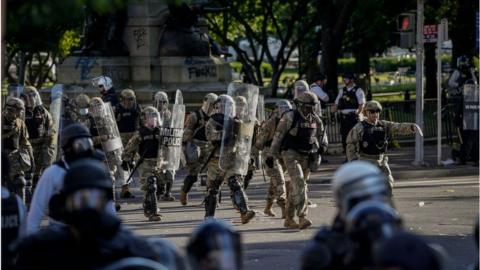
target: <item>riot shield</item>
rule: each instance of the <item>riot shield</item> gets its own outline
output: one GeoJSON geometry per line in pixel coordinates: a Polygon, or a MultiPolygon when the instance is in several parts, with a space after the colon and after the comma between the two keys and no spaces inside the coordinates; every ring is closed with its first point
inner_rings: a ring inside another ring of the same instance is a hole
{"type": "Polygon", "coordinates": [[[463,98],[464,102],[463,111],[463,130],[479,130],[479,84],[465,84],[463,87],[463,98]]]}
{"type": "Polygon", "coordinates": [[[18,84],[11,84],[7,87],[8,95],[9,96],[15,97],[17,98],[21,98],[21,95],[22,97],[24,87],[22,85],[18,84]]]}
{"type": "Polygon", "coordinates": [[[63,84],[57,84],[52,87],[51,91],[50,112],[52,117],[53,125],[53,129],[57,132],[57,136],[55,136],[54,141],[54,153],[56,153],[55,161],[60,157],[60,150],[58,147],[59,137],[63,128],[61,119],[63,112],[63,84]]]}
{"type": "Polygon", "coordinates": [[[123,151],[123,146],[121,138],[114,115],[113,110],[110,103],[101,103],[96,107],[92,108],[92,114],[95,125],[98,132],[98,136],[100,139],[103,151],[104,151],[107,157],[107,162],[109,167],[111,171],[115,171],[115,166],[121,165],[121,158],[123,151]]]}
{"type": "Polygon", "coordinates": [[[258,95],[257,112],[257,119],[260,125],[264,122],[266,118],[265,113],[265,109],[264,96],[262,95],[258,95]]]}
{"type": "Polygon", "coordinates": [[[179,169],[182,152],[182,141],[184,124],[185,114],[185,106],[183,103],[183,97],[181,91],[177,89],[176,93],[175,104],[173,105],[170,119],[163,119],[160,135],[160,142],[158,158],[158,166],[163,170],[175,171],[179,169]]]}
{"type": "Polygon", "coordinates": [[[223,133],[220,151],[220,159],[219,164],[221,169],[235,174],[246,175],[250,158],[251,147],[254,133],[254,129],[256,117],[259,91],[258,87],[250,84],[238,83],[234,82],[229,84],[228,89],[228,94],[233,98],[234,103],[228,101],[225,105],[223,133]]]}

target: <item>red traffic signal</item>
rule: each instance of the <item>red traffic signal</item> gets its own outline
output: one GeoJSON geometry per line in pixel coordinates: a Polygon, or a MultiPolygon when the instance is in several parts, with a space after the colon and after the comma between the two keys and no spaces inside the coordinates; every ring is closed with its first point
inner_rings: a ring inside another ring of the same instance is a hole
{"type": "Polygon", "coordinates": [[[400,14],[397,18],[397,27],[398,31],[405,32],[409,31],[413,31],[415,28],[415,14],[405,13],[404,14],[400,14]]]}

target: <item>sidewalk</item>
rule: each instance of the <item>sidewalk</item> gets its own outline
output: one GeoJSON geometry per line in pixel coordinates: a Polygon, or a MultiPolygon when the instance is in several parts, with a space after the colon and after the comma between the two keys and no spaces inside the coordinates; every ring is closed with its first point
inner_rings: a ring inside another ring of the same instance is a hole
{"type": "MultiPolygon", "coordinates": [[[[454,165],[446,167],[444,166],[437,166],[436,146],[428,145],[424,149],[424,156],[425,166],[417,166],[411,165],[415,158],[415,147],[404,147],[397,149],[389,149],[388,155],[389,159],[389,163],[394,179],[397,180],[417,178],[429,178],[451,176],[479,175],[479,167],[474,167],[471,161],[465,165],[454,165]]],[[[345,159],[344,155],[335,154],[322,157],[329,162],[326,164],[322,163],[320,170],[312,175],[314,179],[318,179],[322,182],[329,182],[334,172],[342,163],[345,159]]],[[[447,147],[443,147],[442,152],[443,160],[447,159],[450,154],[450,149],[447,147]]]]}

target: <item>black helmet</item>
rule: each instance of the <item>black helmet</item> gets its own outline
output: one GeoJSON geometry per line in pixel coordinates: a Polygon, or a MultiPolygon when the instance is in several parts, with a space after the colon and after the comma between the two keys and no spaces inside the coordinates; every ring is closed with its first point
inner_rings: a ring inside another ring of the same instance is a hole
{"type": "Polygon", "coordinates": [[[211,219],[200,225],[194,232],[187,246],[187,251],[189,260],[193,269],[202,269],[202,267],[207,259],[210,266],[214,263],[214,267],[208,269],[241,269],[242,260],[241,243],[240,234],[229,225],[223,222],[211,219]]]}
{"type": "Polygon", "coordinates": [[[61,133],[61,137],[60,144],[62,149],[66,148],[71,142],[72,140],[76,138],[87,137],[91,138],[92,137],[90,131],[83,125],[79,123],[75,123],[66,127],[61,133]]]}
{"type": "Polygon", "coordinates": [[[319,80],[321,80],[322,81],[327,79],[327,77],[322,73],[316,73],[313,77],[313,81],[315,82],[319,80]]]}
{"type": "Polygon", "coordinates": [[[112,181],[109,170],[107,168],[104,163],[96,159],[86,158],[72,163],[64,178],[64,183],[63,187],[62,192],[66,195],[81,189],[92,188],[105,189],[108,195],[112,197],[112,181]]]}
{"type": "Polygon", "coordinates": [[[351,79],[352,80],[356,80],[356,78],[354,74],[349,72],[345,72],[342,77],[345,78],[351,79]]]}

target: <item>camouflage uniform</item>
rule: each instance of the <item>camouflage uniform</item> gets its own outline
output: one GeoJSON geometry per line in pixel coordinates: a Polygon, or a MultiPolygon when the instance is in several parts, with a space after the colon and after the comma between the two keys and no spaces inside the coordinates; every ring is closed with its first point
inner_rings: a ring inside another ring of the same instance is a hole
{"type": "Polygon", "coordinates": [[[346,150],[347,159],[350,161],[355,160],[367,160],[377,165],[388,177],[390,188],[393,188],[394,182],[388,163],[388,158],[386,154],[387,140],[395,134],[404,135],[415,133],[412,127],[413,123],[398,123],[382,120],[378,120],[375,125],[371,124],[367,120],[363,120],[355,125],[348,135],[346,142],[347,143],[346,150]],[[365,153],[362,149],[366,149],[369,144],[369,140],[371,146],[372,144],[379,148],[379,153],[374,155],[365,153]],[[368,129],[372,130],[371,134],[367,136],[364,136],[364,129],[368,129]],[[373,135],[378,132],[385,134],[373,135]]]}
{"type": "MultiPolygon", "coordinates": [[[[29,141],[28,131],[24,121],[20,118],[24,110],[24,102],[17,98],[9,98],[6,103],[2,113],[2,150],[8,157],[10,169],[9,170],[9,180],[6,184],[9,189],[18,195],[24,200],[26,199],[25,188],[26,186],[25,173],[33,168],[34,160],[32,147],[29,141]],[[16,110],[17,114],[13,116],[11,110],[16,110]]],[[[2,178],[2,182],[8,180],[2,178]]]]}
{"type": "Polygon", "coordinates": [[[307,185],[310,174],[309,162],[311,154],[316,154],[324,137],[324,129],[323,124],[319,116],[314,113],[315,107],[318,103],[316,95],[310,92],[305,92],[298,97],[297,101],[298,107],[293,111],[286,112],[282,117],[275,132],[271,148],[271,156],[277,157],[281,156],[286,165],[287,171],[291,180],[291,184],[287,187],[289,189],[286,208],[286,217],[284,225],[289,228],[299,228],[303,229],[309,227],[312,223],[307,217],[308,206],[307,185]],[[305,117],[301,111],[303,106],[310,106],[310,110],[309,117],[305,117]],[[294,221],[295,213],[299,218],[299,225],[294,221]]]}
{"type": "MultiPolygon", "coordinates": [[[[267,203],[264,213],[271,216],[275,216],[271,209],[272,206],[275,199],[277,200],[277,204],[282,208],[282,217],[284,217],[286,196],[285,178],[280,159],[274,159],[273,169],[268,166],[264,166],[266,174],[270,177],[270,181],[266,199],[267,203]]],[[[270,146],[271,146],[277,125],[280,119],[274,115],[263,123],[257,134],[255,144],[255,148],[261,150],[264,164],[267,156],[271,156],[270,146]]]]}

